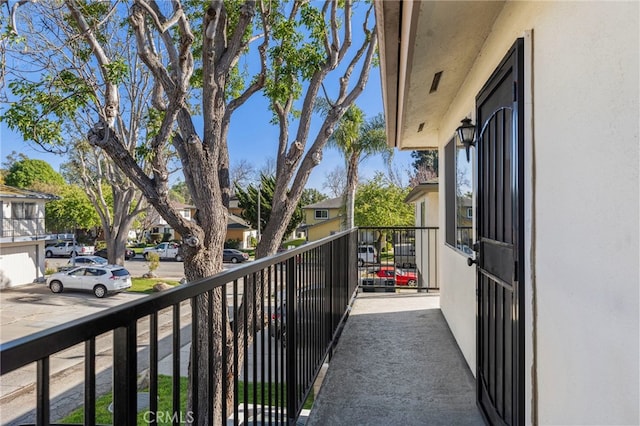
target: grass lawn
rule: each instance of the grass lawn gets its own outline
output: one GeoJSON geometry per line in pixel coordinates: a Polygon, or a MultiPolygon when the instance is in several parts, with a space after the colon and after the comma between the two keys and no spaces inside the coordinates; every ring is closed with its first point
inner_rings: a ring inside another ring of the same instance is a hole
{"type": "Polygon", "coordinates": [[[306,243],[306,239],[304,238],[300,238],[302,239],[296,239],[287,241],[282,244],[283,247],[287,248],[290,246],[298,247],[303,244],[306,243]]]}
{"type": "Polygon", "coordinates": [[[159,282],[163,282],[173,286],[180,284],[178,281],[165,280],[154,278],[142,278],[132,277],[132,287],[128,289],[129,292],[133,292],[144,293],[148,294],[153,293],[153,286],[159,282]]]}
{"type": "MultiPolygon", "coordinates": [[[[167,413],[173,413],[172,400],[172,376],[158,375],[158,412],[167,413]]],[[[97,399],[95,404],[96,412],[96,424],[113,424],[112,415],[107,409],[112,400],[112,394],[110,393],[97,399]]],[[[83,408],[79,408],[63,419],[58,423],[71,424],[80,424],[84,423],[84,417],[83,408]]],[[[186,413],[187,378],[181,376],[180,385],[181,408],[184,414],[183,418],[186,413]]],[[[286,388],[274,383],[272,386],[272,397],[275,401],[273,405],[280,406],[280,402],[279,398],[280,392],[286,393],[286,388]]],[[[138,415],[137,424],[146,424],[150,414],[144,414],[148,411],[143,409],[138,415]]],[[[253,393],[254,383],[247,383],[247,399],[248,403],[253,403],[253,393]]],[[[238,396],[239,404],[244,402],[244,383],[239,381],[238,392],[238,396]]],[[[257,392],[257,403],[261,403],[262,397],[262,386],[258,383],[257,392]]],[[[309,409],[313,403],[313,395],[311,395],[303,407],[309,409]]],[[[268,390],[265,384],[265,399],[268,399],[268,390]]],[[[168,424],[172,424],[158,421],[159,425],[168,424]]],[[[144,392],[149,390],[147,388],[141,391],[144,392]]]]}
{"type": "Polygon", "coordinates": [[[380,259],[381,261],[386,260],[388,261],[389,260],[393,261],[394,256],[393,252],[389,253],[390,252],[385,252],[380,255],[380,259]]]}

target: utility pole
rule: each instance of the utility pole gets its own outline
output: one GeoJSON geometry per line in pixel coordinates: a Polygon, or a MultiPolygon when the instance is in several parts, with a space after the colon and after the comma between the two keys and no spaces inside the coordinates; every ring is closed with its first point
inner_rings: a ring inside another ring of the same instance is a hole
{"type": "Polygon", "coordinates": [[[257,239],[258,243],[260,242],[261,238],[261,182],[258,186],[258,190],[257,211],[257,239]]]}

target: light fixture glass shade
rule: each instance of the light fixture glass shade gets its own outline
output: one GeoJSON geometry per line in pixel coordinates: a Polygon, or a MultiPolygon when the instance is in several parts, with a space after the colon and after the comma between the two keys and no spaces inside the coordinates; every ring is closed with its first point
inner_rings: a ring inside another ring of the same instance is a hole
{"type": "Polygon", "coordinates": [[[461,143],[465,148],[467,160],[469,163],[470,159],[470,147],[475,145],[475,125],[471,123],[471,118],[465,118],[460,122],[462,123],[457,129],[457,134],[459,139],[461,143]]]}
{"type": "Polygon", "coordinates": [[[461,120],[462,124],[457,128],[458,137],[461,143],[466,146],[473,145],[475,144],[474,137],[475,139],[475,125],[471,123],[471,119],[467,118],[461,120]]]}

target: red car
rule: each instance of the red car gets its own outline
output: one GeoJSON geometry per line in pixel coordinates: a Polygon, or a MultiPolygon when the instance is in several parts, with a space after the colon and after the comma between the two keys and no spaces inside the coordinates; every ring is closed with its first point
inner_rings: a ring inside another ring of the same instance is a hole
{"type": "Polygon", "coordinates": [[[378,277],[383,278],[393,278],[398,286],[415,286],[417,283],[417,278],[415,273],[406,271],[402,269],[391,266],[384,266],[375,272],[378,277]]]}

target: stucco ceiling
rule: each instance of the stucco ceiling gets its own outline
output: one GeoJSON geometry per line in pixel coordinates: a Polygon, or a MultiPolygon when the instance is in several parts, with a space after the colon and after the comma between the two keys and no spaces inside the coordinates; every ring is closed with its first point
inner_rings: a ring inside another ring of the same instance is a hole
{"type": "Polygon", "coordinates": [[[375,1],[379,29],[382,65],[381,69],[389,145],[404,149],[412,149],[438,146],[437,133],[442,120],[474,62],[504,2],[456,1],[429,1],[415,2],[375,1]],[[431,90],[436,73],[441,73],[437,90],[431,90]]]}

